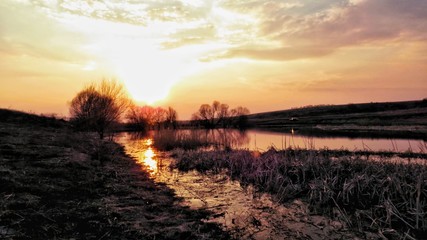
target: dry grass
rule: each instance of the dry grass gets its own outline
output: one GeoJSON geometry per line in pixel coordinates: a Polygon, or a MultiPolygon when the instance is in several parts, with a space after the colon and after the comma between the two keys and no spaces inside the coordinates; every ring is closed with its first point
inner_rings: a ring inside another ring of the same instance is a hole
{"type": "Polygon", "coordinates": [[[427,166],[423,164],[392,163],[385,160],[375,161],[370,161],[361,155],[347,153],[343,155],[332,154],[328,151],[298,150],[289,149],[282,151],[277,151],[273,149],[264,153],[241,150],[237,151],[176,151],[176,167],[181,170],[189,170],[194,169],[204,172],[218,172],[226,168],[230,176],[245,185],[253,185],[259,190],[272,193],[280,201],[286,201],[296,198],[302,198],[308,201],[313,212],[321,213],[344,220],[348,226],[358,230],[378,232],[386,237],[414,237],[418,238],[427,235],[427,166]]]}
{"type": "Polygon", "coordinates": [[[194,211],[176,204],[178,200],[171,189],[164,185],[156,184],[149,176],[134,160],[124,154],[122,147],[112,142],[101,141],[93,135],[84,133],[74,133],[63,127],[53,128],[46,124],[40,125],[13,123],[13,121],[5,123],[0,121],[0,239],[211,239],[216,238],[225,239],[229,237],[215,224],[201,222],[209,213],[201,211],[194,211]]]}

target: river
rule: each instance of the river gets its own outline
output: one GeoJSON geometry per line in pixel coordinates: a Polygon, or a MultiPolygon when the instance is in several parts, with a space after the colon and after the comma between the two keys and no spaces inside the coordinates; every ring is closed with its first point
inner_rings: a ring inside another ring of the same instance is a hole
{"type": "Polygon", "coordinates": [[[205,141],[210,143],[234,148],[265,151],[272,147],[277,149],[296,148],[321,149],[327,148],[333,150],[344,149],[352,151],[362,150],[403,152],[408,151],[416,153],[423,153],[427,152],[427,142],[419,139],[385,138],[370,138],[366,137],[362,138],[340,137],[327,135],[321,136],[306,134],[301,134],[297,131],[291,130],[288,132],[272,132],[256,130],[241,131],[232,129],[216,129],[214,130],[178,130],[171,132],[176,135],[184,135],[196,137],[201,141],[205,141]]]}

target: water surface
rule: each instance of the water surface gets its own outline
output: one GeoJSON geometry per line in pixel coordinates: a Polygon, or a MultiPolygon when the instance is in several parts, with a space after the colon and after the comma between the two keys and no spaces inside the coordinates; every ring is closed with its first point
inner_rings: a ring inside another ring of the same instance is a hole
{"type": "Polygon", "coordinates": [[[226,129],[204,130],[176,130],[174,134],[184,134],[193,136],[197,136],[201,140],[220,145],[235,148],[264,151],[273,146],[277,149],[296,148],[321,149],[327,148],[333,150],[344,149],[352,151],[361,150],[383,151],[406,152],[404,151],[419,152],[427,152],[427,142],[422,140],[416,139],[386,138],[358,138],[327,136],[318,136],[310,135],[306,133],[303,135],[293,130],[286,132],[272,132],[256,130],[241,131],[233,129],[226,129]]]}

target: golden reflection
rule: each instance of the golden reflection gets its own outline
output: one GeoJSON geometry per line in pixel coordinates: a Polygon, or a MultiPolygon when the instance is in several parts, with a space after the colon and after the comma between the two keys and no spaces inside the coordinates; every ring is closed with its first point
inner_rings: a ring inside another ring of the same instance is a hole
{"type": "Polygon", "coordinates": [[[146,166],[151,174],[156,174],[158,171],[158,161],[155,159],[156,155],[155,151],[154,151],[150,145],[152,145],[152,141],[153,140],[149,139],[144,142],[144,143],[148,148],[144,151],[141,154],[139,158],[139,162],[146,166]]]}
{"type": "Polygon", "coordinates": [[[149,139],[145,140],[145,145],[147,146],[151,146],[153,144],[153,140],[152,139],[149,139]]]}

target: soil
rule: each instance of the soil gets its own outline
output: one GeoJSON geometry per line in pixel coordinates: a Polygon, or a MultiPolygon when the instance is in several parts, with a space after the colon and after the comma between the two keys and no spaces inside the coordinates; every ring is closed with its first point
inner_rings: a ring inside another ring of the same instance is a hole
{"type": "Polygon", "coordinates": [[[147,172],[123,151],[123,147],[111,141],[99,141],[96,135],[71,132],[64,123],[54,124],[38,121],[23,122],[16,118],[0,118],[0,239],[229,239],[230,237],[218,224],[204,221],[209,215],[208,211],[191,209],[181,204],[182,199],[178,198],[172,190],[164,184],[153,181],[147,172]]]}

